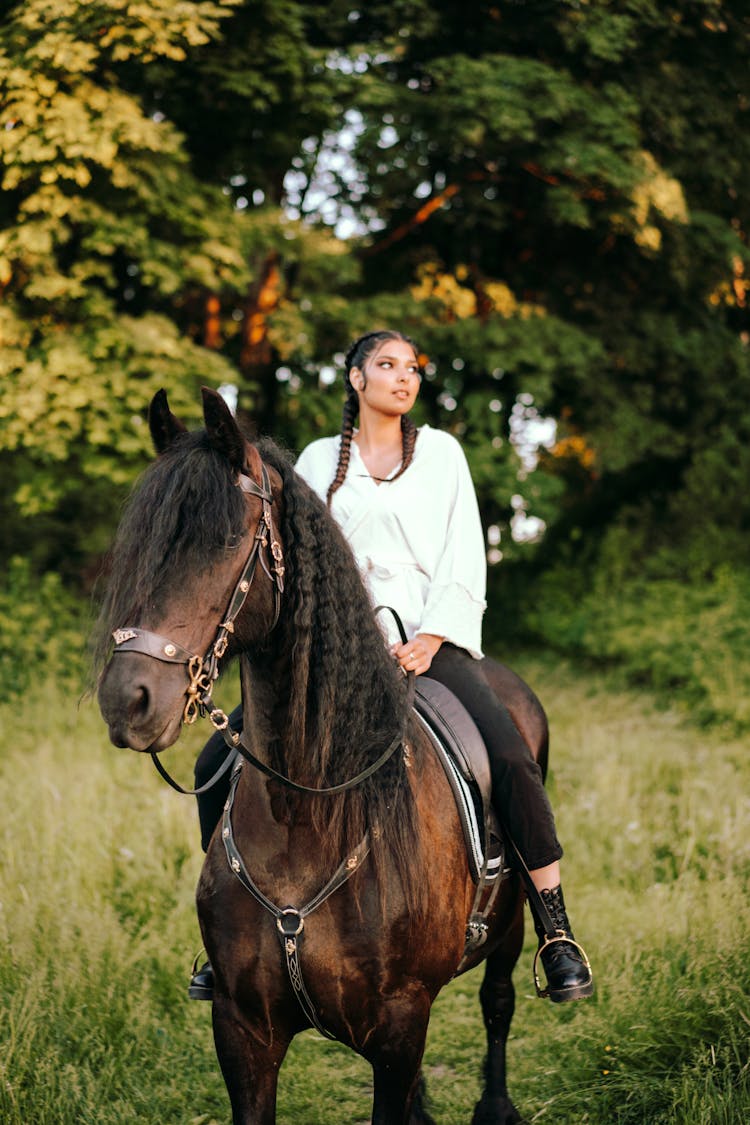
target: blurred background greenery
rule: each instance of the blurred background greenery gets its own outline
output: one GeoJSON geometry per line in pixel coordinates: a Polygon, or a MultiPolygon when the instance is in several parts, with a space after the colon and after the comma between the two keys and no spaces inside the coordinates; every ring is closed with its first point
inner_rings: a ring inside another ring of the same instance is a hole
{"type": "Polygon", "coordinates": [[[339,425],[341,357],[352,337],[377,325],[394,325],[414,336],[428,364],[418,417],[452,431],[464,444],[478,489],[491,561],[487,637],[497,651],[522,641],[619,667],[631,679],[685,700],[701,720],[748,727],[750,575],[748,231],[750,23],[745,5],[714,0],[578,0],[315,2],[288,0],[151,0],[29,0],[3,5],[0,51],[0,296],[0,558],[1,668],[18,688],[46,659],[71,670],[82,645],[75,615],[86,605],[128,489],[150,456],[145,411],[159,386],[189,423],[198,417],[200,383],[234,387],[241,418],[295,450],[339,425]]]}
{"type": "MultiPolygon", "coordinates": [[[[352,337],[379,325],[397,326],[415,338],[427,367],[417,417],[460,438],[476,481],[491,563],[486,647],[521,670],[543,697],[554,735],[550,785],[566,849],[566,887],[598,978],[590,1005],[541,1005],[531,997],[532,934],[516,977],[520,1000],[511,1040],[511,1091],[531,1119],[627,1125],[731,1125],[748,1119],[750,813],[746,737],[750,724],[750,337],[749,333],[750,15],[740,0],[367,0],[87,0],[21,0],[0,5],[0,784],[0,942],[0,1119],[15,1124],[226,1121],[226,1096],[210,1042],[210,1011],[184,1002],[184,985],[198,937],[192,894],[201,862],[194,806],[168,791],[145,762],[113,751],[92,701],[75,709],[85,676],[92,600],[124,498],[151,456],[145,413],[158,387],[188,424],[199,421],[199,385],[223,386],[249,429],[270,434],[294,451],[339,427],[342,357],[352,337]]],[[[453,983],[437,1001],[425,1063],[439,1120],[466,1121],[477,1092],[482,1043],[475,973],[453,983]]],[[[282,1083],[280,1120],[315,1125],[367,1118],[370,1074],[358,1059],[307,1034],[296,1043],[282,1083]]],[[[192,729],[175,752],[183,781],[204,732],[192,729]]]]}

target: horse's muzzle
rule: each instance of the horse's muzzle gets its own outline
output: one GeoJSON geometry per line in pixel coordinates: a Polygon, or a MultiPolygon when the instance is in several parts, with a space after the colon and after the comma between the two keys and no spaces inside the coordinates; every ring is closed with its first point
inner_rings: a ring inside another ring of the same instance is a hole
{"type": "Polygon", "coordinates": [[[173,744],[179,738],[184,707],[185,675],[184,668],[165,666],[134,653],[116,653],[106,668],[98,689],[98,701],[102,715],[108,727],[110,739],[115,746],[128,748],[141,752],[158,752],[173,744]]]}

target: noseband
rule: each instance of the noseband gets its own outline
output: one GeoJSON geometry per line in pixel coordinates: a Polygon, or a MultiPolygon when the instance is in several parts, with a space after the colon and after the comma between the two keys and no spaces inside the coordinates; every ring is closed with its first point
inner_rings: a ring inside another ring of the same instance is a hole
{"type": "MultiPolygon", "coordinates": [[[[261,499],[262,509],[247,559],[230,599],[225,617],[205,655],[193,654],[179,644],[150,631],[134,627],[117,628],[112,634],[115,644],[115,652],[137,652],[167,663],[186,665],[189,679],[183,716],[185,724],[193,724],[199,716],[207,716],[215,728],[223,733],[229,746],[236,748],[241,737],[230,729],[226,714],[213,703],[212,686],[219,674],[219,662],[225,653],[238,616],[244,605],[254,579],[258,561],[274,587],[274,616],[269,632],[274,628],[279,619],[285,572],[282,548],[275,535],[271,514],[272,494],[267,468],[261,464],[262,484],[258,485],[247,472],[240,473],[237,484],[243,492],[261,499]]],[[[160,772],[164,772],[156,756],[152,754],[160,772]]]]}

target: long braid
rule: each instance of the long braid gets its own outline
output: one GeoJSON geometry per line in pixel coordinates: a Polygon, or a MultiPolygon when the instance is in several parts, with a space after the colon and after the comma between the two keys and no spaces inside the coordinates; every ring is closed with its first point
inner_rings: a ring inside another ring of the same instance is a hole
{"type": "Polygon", "coordinates": [[[388,479],[392,482],[402,475],[412,462],[414,454],[418,432],[417,428],[407,414],[401,417],[402,449],[402,464],[398,471],[394,476],[388,479]]]}
{"type": "MultiPolygon", "coordinates": [[[[354,426],[359,410],[357,393],[350,381],[350,374],[353,367],[363,367],[365,362],[380,343],[389,339],[397,339],[402,340],[414,348],[416,354],[417,350],[412,340],[399,332],[390,330],[376,330],[362,336],[353,342],[346,354],[344,363],[345,369],[344,379],[347,396],[342,413],[341,440],[336,472],[327,493],[327,504],[329,508],[334,494],[343,485],[350,462],[354,426]]],[[[418,431],[411,419],[405,415],[401,417],[402,449],[402,463],[397,473],[389,480],[394,481],[408,468],[413,459],[418,431]]]]}
{"type": "Polygon", "coordinates": [[[326,501],[329,508],[334,494],[342,485],[347,474],[351,453],[351,445],[354,428],[354,423],[359,411],[358,400],[353,390],[349,385],[345,404],[343,409],[341,431],[341,441],[337,466],[335,475],[327,492],[326,501]]]}

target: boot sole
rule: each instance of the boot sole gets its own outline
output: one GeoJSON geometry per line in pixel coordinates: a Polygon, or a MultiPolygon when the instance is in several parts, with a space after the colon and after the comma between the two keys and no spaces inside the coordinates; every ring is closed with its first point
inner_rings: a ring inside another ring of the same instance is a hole
{"type": "Polygon", "coordinates": [[[213,990],[200,986],[190,985],[188,988],[188,997],[193,1000],[213,1001],[213,990]]]}
{"type": "Polygon", "coordinates": [[[548,997],[553,1003],[558,1003],[588,998],[592,996],[594,992],[594,982],[591,980],[584,984],[570,987],[570,988],[552,991],[548,991],[548,997]]]}

